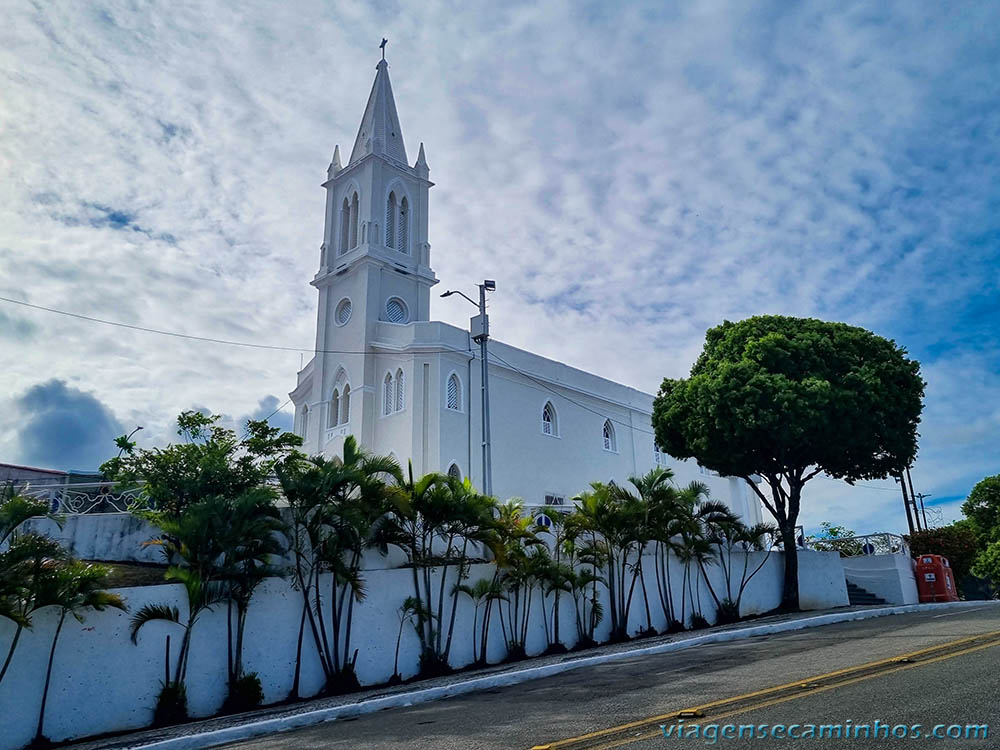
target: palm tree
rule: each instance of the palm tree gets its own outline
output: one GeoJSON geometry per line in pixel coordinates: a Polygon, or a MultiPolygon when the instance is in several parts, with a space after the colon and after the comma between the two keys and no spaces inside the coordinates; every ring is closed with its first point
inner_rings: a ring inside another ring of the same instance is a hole
{"type": "Polygon", "coordinates": [[[266,578],[278,575],[283,571],[271,562],[284,552],[281,535],[285,528],[275,504],[275,492],[269,487],[259,487],[250,490],[224,503],[229,523],[225,537],[221,542],[223,553],[220,573],[228,605],[227,618],[227,633],[229,702],[237,701],[233,708],[249,708],[238,701],[234,692],[239,681],[244,678],[243,667],[244,634],[250,602],[256,589],[266,578]],[[234,640],[233,627],[234,613],[236,623],[234,640]]]}
{"type": "MultiPolygon", "coordinates": [[[[497,506],[495,499],[476,491],[467,477],[463,481],[448,475],[445,486],[450,496],[449,500],[455,514],[453,524],[449,528],[448,546],[452,563],[457,562],[456,585],[452,590],[451,611],[447,635],[441,655],[445,663],[449,661],[458,607],[458,584],[467,577],[469,561],[469,546],[496,548],[496,524],[494,516],[497,506]],[[461,540],[461,547],[450,545],[456,537],[461,540]]],[[[441,586],[443,587],[447,576],[447,567],[442,572],[441,586]]],[[[443,629],[439,629],[438,648],[440,652],[440,635],[443,629]]],[[[439,615],[443,613],[439,603],[439,615]]]]}
{"type": "Polygon", "coordinates": [[[398,669],[398,665],[402,634],[404,626],[407,622],[413,622],[413,618],[423,619],[431,616],[427,609],[422,609],[415,597],[410,596],[406,598],[398,611],[400,622],[395,650],[394,665],[393,674],[389,681],[389,684],[397,684],[403,681],[398,669]]]}
{"type": "Polygon", "coordinates": [[[325,500],[345,479],[327,467],[327,462],[321,457],[310,459],[299,453],[294,453],[274,467],[289,508],[291,520],[287,530],[288,545],[293,555],[294,564],[292,569],[293,585],[303,598],[296,652],[296,665],[291,692],[291,698],[297,698],[301,673],[304,630],[307,620],[324,676],[328,681],[332,678],[333,668],[324,646],[326,642],[325,635],[321,638],[317,619],[321,619],[321,609],[315,609],[313,602],[318,595],[319,577],[323,569],[322,548],[328,529],[329,507],[325,500]]]}
{"type": "Polygon", "coordinates": [[[106,567],[82,562],[78,560],[67,560],[59,563],[55,568],[53,574],[43,577],[38,597],[41,606],[54,606],[59,608],[59,616],[48,659],[37,728],[34,744],[40,745],[46,742],[43,732],[45,713],[57,643],[67,614],[72,614],[78,621],[83,622],[82,612],[87,609],[102,610],[112,607],[127,611],[125,603],[121,596],[104,589],[109,571],[106,567]]]}
{"type": "MultiPolygon", "coordinates": [[[[675,493],[671,483],[673,472],[665,467],[656,467],[641,476],[633,475],[628,477],[628,482],[635,488],[636,493],[621,485],[611,485],[612,494],[631,521],[636,551],[636,561],[632,567],[632,577],[628,602],[630,602],[637,580],[641,588],[646,619],[645,633],[651,635],[656,633],[653,627],[649,602],[643,567],[644,552],[658,531],[656,511],[671,504],[674,500],[675,493]]],[[[626,624],[628,620],[627,604],[624,617],[626,624]]]]}
{"type": "Polygon", "coordinates": [[[398,547],[405,555],[412,575],[413,593],[418,613],[416,627],[421,643],[421,672],[426,675],[447,671],[447,665],[442,663],[437,647],[440,622],[433,605],[434,593],[432,582],[432,571],[439,559],[434,545],[445,537],[446,524],[450,522],[451,506],[447,489],[447,477],[439,473],[429,473],[415,480],[410,462],[406,478],[397,485],[401,497],[379,524],[375,536],[376,543],[383,551],[390,545],[398,547]]]}
{"type": "Polygon", "coordinates": [[[306,458],[300,454],[294,455],[275,468],[290,509],[291,523],[287,529],[288,545],[294,555],[293,584],[303,597],[292,695],[297,697],[302,657],[302,638],[308,621],[326,681],[326,692],[339,692],[357,685],[350,648],[354,606],[366,596],[360,569],[364,550],[376,544],[376,532],[389,508],[400,502],[400,493],[387,480],[400,481],[399,465],[391,457],[375,456],[363,451],[351,435],[344,443],[344,455],[329,460],[322,457],[306,458]],[[320,585],[320,576],[330,572],[331,586],[326,603],[320,585]]]}
{"type": "Polygon", "coordinates": [[[394,457],[369,454],[359,446],[352,435],[345,440],[343,458],[335,457],[332,462],[347,477],[347,481],[336,484],[339,490],[330,497],[333,505],[329,514],[331,534],[321,549],[323,561],[333,573],[331,597],[333,644],[333,667],[340,685],[339,690],[358,686],[355,670],[356,651],[350,658],[354,605],[365,598],[364,582],[360,573],[364,549],[377,546],[375,532],[382,519],[400,499],[396,487],[401,478],[400,468],[394,457]],[[343,630],[343,652],[338,653],[343,630]]]}
{"type": "MultiPolygon", "coordinates": [[[[474,608],[474,616],[472,632],[473,642],[473,663],[477,665],[486,664],[486,649],[488,633],[480,631],[479,611],[482,604],[496,599],[505,600],[498,583],[494,580],[484,578],[476,581],[474,585],[462,584],[456,585],[456,590],[466,595],[472,600],[474,608]]],[[[482,626],[486,624],[484,615],[482,626]]]]}
{"type": "Polygon", "coordinates": [[[777,537],[777,527],[762,523],[749,527],[735,516],[725,523],[712,523],[709,527],[708,539],[716,546],[716,557],[723,572],[725,587],[724,596],[721,601],[717,601],[719,622],[735,622],[739,620],[742,597],[748,584],[767,561],[777,537]],[[753,570],[749,569],[750,552],[767,550],[767,553],[753,570]],[[741,552],[742,565],[733,562],[733,552],[741,552]]]}
{"type": "Polygon", "coordinates": [[[611,622],[611,641],[619,641],[629,638],[628,623],[633,593],[641,571],[641,546],[647,537],[645,531],[647,511],[642,501],[630,493],[624,492],[616,484],[595,482],[591,486],[591,490],[576,499],[578,511],[582,518],[582,522],[595,538],[598,534],[603,539],[611,622]]]}
{"type": "Polygon", "coordinates": [[[176,516],[163,516],[159,519],[163,536],[148,543],[162,548],[169,565],[165,574],[165,580],[180,583],[184,589],[187,601],[187,616],[182,624],[178,607],[159,604],[146,604],[135,613],[130,624],[131,641],[137,643],[139,631],[147,622],[164,621],[180,625],[184,629],[173,680],[163,686],[165,690],[179,690],[185,678],[193,629],[201,615],[227,599],[227,589],[223,579],[224,570],[222,564],[226,551],[225,545],[229,539],[227,510],[228,504],[214,497],[189,504],[176,516]]]}
{"type": "Polygon", "coordinates": [[[598,596],[598,584],[608,587],[608,581],[603,572],[608,559],[608,545],[598,533],[596,525],[597,507],[602,501],[599,492],[593,490],[582,493],[574,498],[574,510],[566,520],[567,541],[572,544],[572,550],[582,567],[573,580],[574,601],[577,609],[578,646],[594,645],[596,628],[603,619],[604,611],[598,596]]]}
{"type": "Polygon", "coordinates": [[[68,556],[66,550],[54,539],[30,532],[17,534],[4,552],[0,553],[0,615],[15,623],[15,631],[0,671],[1,682],[9,668],[23,631],[32,628],[32,616],[39,609],[48,605],[40,593],[51,588],[51,584],[47,579],[54,575],[54,567],[68,556]]]}
{"type": "Polygon", "coordinates": [[[150,621],[163,621],[181,625],[183,632],[181,646],[172,682],[173,686],[180,686],[185,680],[193,628],[202,614],[226,599],[226,591],[224,585],[219,580],[206,580],[196,568],[176,566],[170,566],[165,575],[166,580],[180,583],[185,591],[187,603],[187,615],[182,623],[178,607],[159,604],[147,604],[135,613],[130,623],[130,636],[133,643],[137,644],[140,629],[150,621]]]}
{"type": "Polygon", "coordinates": [[[36,518],[48,518],[61,526],[61,518],[50,513],[46,503],[20,494],[16,491],[12,481],[0,487],[0,549],[7,548],[0,556],[0,616],[12,621],[16,625],[15,633],[0,671],[0,681],[6,673],[24,629],[31,627],[31,614],[34,610],[34,591],[42,560],[63,558],[65,554],[58,543],[34,532],[23,532],[19,529],[26,521],[36,518]]]}

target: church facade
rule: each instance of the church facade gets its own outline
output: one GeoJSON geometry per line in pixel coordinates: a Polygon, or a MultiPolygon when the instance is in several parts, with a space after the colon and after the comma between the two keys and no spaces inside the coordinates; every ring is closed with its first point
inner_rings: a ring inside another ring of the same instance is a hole
{"type": "MultiPolygon", "coordinates": [[[[430,319],[430,290],[438,281],[431,267],[428,218],[430,179],[423,143],[412,167],[408,161],[385,60],[381,60],[349,159],[343,164],[338,145],[327,171],[325,225],[318,272],[311,283],[319,291],[315,355],[298,374],[297,387],[289,394],[295,407],[295,428],[309,454],[337,455],[350,434],[371,452],[394,455],[404,467],[411,460],[416,475],[436,470],[470,478],[479,489],[483,487],[481,383],[480,350],[469,331],[430,319]]],[[[656,450],[651,425],[652,395],[494,340],[489,340],[489,372],[493,494],[501,499],[520,497],[528,507],[570,504],[571,498],[597,480],[622,482],[657,465],[670,467],[680,485],[696,479],[708,485],[713,499],[724,501],[748,523],[761,521],[761,506],[742,480],[720,477],[690,461],[679,461],[656,450]]]]}

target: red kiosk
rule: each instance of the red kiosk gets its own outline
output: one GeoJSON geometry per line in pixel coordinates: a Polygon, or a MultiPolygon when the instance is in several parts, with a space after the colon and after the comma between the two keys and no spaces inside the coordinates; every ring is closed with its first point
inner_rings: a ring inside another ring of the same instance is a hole
{"type": "Polygon", "coordinates": [[[959,601],[958,595],[951,567],[947,558],[939,555],[927,554],[918,556],[916,561],[915,572],[918,588],[920,602],[946,602],[959,601]]]}

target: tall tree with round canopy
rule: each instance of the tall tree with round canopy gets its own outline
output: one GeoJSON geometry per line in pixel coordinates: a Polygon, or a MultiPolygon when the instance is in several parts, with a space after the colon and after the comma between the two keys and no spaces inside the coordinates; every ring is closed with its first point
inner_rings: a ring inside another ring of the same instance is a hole
{"type": "Polygon", "coordinates": [[[915,458],[924,387],[918,362],[907,358],[906,351],[892,341],[847,324],[781,316],[757,316],[738,322],[725,322],[707,331],[704,348],[687,379],[665,379],[654,402],[653,421],[657,444],[676,458],[692,458],[723,475],[743,478],[777,521],[784,549],[785,567],[782,608],[798,609],[798,573],[795,533],[803,485],[821,472],[851,482],[899,475],[915,458]],[[759,475],[764,489],[751,479],[759,475]]]}

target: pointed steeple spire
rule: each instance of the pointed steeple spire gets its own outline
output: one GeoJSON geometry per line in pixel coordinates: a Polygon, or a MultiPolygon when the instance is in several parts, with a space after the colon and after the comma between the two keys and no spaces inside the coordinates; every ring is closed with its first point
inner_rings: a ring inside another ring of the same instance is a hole
{"type": "Polygon", "coordinates": [[[427,179],[429,175],[429,168],[426,161],[423,142],[420,143],[418,158],[414,165],[414,169],[420,178],[427,179]]]}
{"type": "Polygon", "coordinates": [[[331,162],[328,168],[328,177],[332,178],[334,176],[342,170],[342,166],[340,152],[338,143],[335,148],[331,162]]]}
{"type": "Polygon", "coordinates": [[[377,72],[351,155],[349,163],[353,163],[369,153],[379,154],[406,165],[407,160],[403,138],[397,114],[388,73],[388,65],[384,59],[377,64],[377,72]]]}

